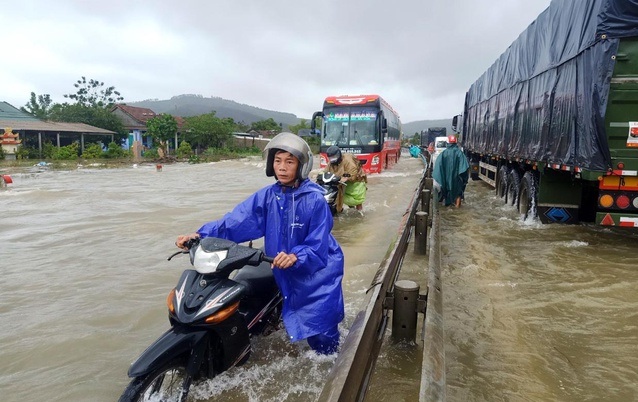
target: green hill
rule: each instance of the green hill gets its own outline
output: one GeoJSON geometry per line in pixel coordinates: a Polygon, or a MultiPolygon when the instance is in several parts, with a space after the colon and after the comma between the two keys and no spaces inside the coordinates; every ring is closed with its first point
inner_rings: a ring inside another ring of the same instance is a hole
{"type": "Polygon", "coordinates": [[[168,113],[175,116],[187,117],[205,114],[215,111],[217,117],[224,118],[231,118],[235,121],[247,124],[272,118],[275,122],[284,124],[282,126],[295,125],[300,123],[300,118],[293,114],[267,110],[243,104],[217,97],[206,98],[200,95],[186,94],[175,96],[168,100],[161,100],[155,99],[136,102],[128,102],[127,104],[131,106],[142,107],[148,108],[157,113],[168,113]]]}

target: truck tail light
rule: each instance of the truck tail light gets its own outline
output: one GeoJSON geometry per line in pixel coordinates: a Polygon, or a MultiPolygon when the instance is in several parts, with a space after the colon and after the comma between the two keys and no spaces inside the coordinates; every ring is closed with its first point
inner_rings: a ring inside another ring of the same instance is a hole
{"type": "Polygon", "coordinates": [[[624,195],[619,195],[616,200],[616,204],[618,208],[623,209],[627,209],[630,205],[630,200],[628,196],[624,195]]]}
{"type": "Polygon", "coordinates": [[[613,206],[614,200],[612,196],[608,194],[605,194],[600,197],[599,202],[600,206],[604,208],[609,208],[613,206]]]}

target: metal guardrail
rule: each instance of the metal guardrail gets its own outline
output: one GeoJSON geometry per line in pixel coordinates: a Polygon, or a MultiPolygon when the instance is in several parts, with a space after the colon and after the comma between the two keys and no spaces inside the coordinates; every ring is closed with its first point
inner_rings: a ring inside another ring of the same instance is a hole
{"type": "MultiPolygon", "coordinates": [[[[398,236],[390,246],[366,294],[365,309],[357,314],[318,400],[324,402],[363,401],[370,380],[389,320],[389,310],[384,307],[384,300],[391,291],[398,277],[411,235],[411,229],[428,173],[427,167],[419,184],[413,194],[408,208],[400,224],[398,236]]],[[[445,396],[444,350],[441,346],[443,341],[440,290],[438,236],[438,214],[434,214],[431,247],[435,251],[430,253],[429,266],[436,266],[436,273],[429,273],[428,293],[436,296],[434,301],[435,315],[428,318],[429,308],[426,313],[425,326],[425,340],[432,343],[424,347],[424,366],[422,376],[422,388],[420,392],[427,401],[443,401],[445,396]],[[424,391],[423,386],[429,387],[424,391]]],[[[432,202],[432,210],[437,211],[436,203],[432,202]]]]}

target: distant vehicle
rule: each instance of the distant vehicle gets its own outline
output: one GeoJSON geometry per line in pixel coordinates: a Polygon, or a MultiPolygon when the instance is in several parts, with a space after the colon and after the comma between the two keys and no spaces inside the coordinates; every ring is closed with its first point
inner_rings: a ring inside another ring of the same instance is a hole
{"type": "Polygon", "coordinates": [[[447,131],[446,127],[431,127],[421,132],[421,139],[420,137],[421,147],[424,149],[428,147],[432,142],[434,142],[437,137],[447,136],[447,131]]]}
{"type": "Polygon", "coordinates": [[[314,113],[311,122],[311,129],[314,133],[317,117],[322,119],[321,128],[320,167],[326,167],[329,162],[325,153],[328,147],[336,145],[344,152],[355,154],[366,173],[380,173],[399,161],[401,150],[402,128],[399,116],[385,100],[378,95],[360,95],[352,96],[345,95],[341,96],[329,96],[324,101],[322,110],[314,113]]]}
{"type": "Polygon", "coordinates": [[[317,134],[313,133],[313,130],[309,129],[299,129],[297,134],[301,137],[310,137],[317,134]]]}
{"type": "Polygon", "coordinates": [[[432,165],[433,167],[439,154],[443,152],[447,147],[449,143],[447,135],[443,137],[436,137],[434,141],[434,150],[432,154],[431,161],[432,159],[432,165]]]}

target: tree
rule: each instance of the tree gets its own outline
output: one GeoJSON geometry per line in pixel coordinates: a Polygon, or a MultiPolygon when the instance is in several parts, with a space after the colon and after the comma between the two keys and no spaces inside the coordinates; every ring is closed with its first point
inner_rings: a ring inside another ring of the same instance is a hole
{"type": "Polygon", "coordinates": [[[221,119],[215,116],[215,111],[207,114],[185,118],[185,125],[184,140],[189,142],[192,145],[198,148],[221,147],[231,138],[234,124],[230,124],[229,119],[221,119]]]}
{"type": "Polygon", "coordinates": [[[310,129],[310,127],[307,120],[305,119],[301,119],[300,123],[296,125],[293,125],[289,126],[290,133],[291,132],[297,134],[299,133],[299,130],[306,129],[310,129]]]}
{"type": "Polygon", "coordinates": [[[159,148],[161,149],[160,156],[167,155],[167,141],[168,141],[175,137],[178,127],[176,119],[171,115],[162,113],[147,121],[146,125],[147,127],[147,134],[160,143],[159,148]]]}
{"type": "Polygon", "coordinates": [[[78,104],[86,106],[94,106],[107,108],[124,99],[118,91],[116,91],[114,86],[103,88],[105,84],[102,82],[92,79],[87,82],[86,78],[83,75],[74,85],[77,90],[76,94],[65,94],[64,97],[73,100],[78,104]]]}
{"type": "Polygon", "coordinates": [[[77,94],[67,94],[63,97],[74,100],[75,103],[54,104],[50,109],[48,113],[50,119],[55,121],[84,123],[93,126],[116,132],[118,144],[127,134],[122,122],[117,116],[110,112],[110,107],[116,102],[124,99],[120,94],[113,86],[104,88],[104,83],[92,79],[87,82],[84,76],[73,85],[78,89],[77,94]]]}
{"type": "Polygon", "coordinates": [[[243,122],[239,122],[235,123],[235,130],[233,131],[242,132],[246,132],[250,130],[251,126],[247,124],[246,124],[242,121],[243,122]]]}
{"type": "Polygon", "coordinates": [[[275,122],[273,118],[268,118],[268,119],[255,122],[251,123],[251,128],[258,131],[279,131],[281,128],[279,124],[275,122]]]}
{"type": "Polygon", "coordinates": [[[62,104],[54,104],[49,113],[50,119],[54,121],[84,123],[93,126],[116,132],[118,140],[123,139],[127,134],[122,122],[119,118],[107,109],[95,106],[87,106],[80,104],[71,104],[66,103],[62,104]]]}
{"type": "Polygon", "coordinates": [[[31,96],[29,102],[19,109],[23,111],[31,114],[37,118],[44,120],[48,120],[50,116],[49,116],[52,105],[52,100],[49,94],[40,95],[36,96],[35,92],[31,92],[31,96]]]}
{"type": "Polygon", "coordinates": [[[181,158],[188,158],[192,156],[193,154],[191,145],[186,141],[182,141],[176,151],[178,157],[181,158]]]}

